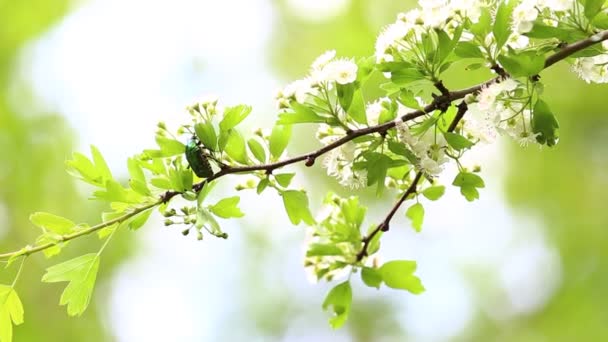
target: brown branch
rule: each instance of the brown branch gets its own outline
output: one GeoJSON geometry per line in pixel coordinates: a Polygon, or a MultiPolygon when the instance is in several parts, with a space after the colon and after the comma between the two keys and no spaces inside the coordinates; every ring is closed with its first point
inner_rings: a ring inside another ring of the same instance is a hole
{"type": "MultiPolygon", "coordinates": [[[[308,166],[312,166],[316,158],[360,136],[377,133],[383,134],[396,125],[395,120],[386,123],[350,131],[345,136],[318,150],[299,156],[273,163],[250,166],[229,167],[221,170],[212,176],[194,185],[193,190],[198,193],[206,182],[210,182],[227,175],[257,171],[265,171],[269,174],[276,169],[303,161],[308,166]]],[[[442,83],[438,88],[443,94],[434,97],[433,101],[423,109],[414,111],[401,117],[404,123],[436,110],[445,108],[455,101],[463,98],[467,95],[477,93],[484,87],[501,80],[504,74],[481,84],[468,88],[451,92],[446,92],[442,83]]],[[[548,68],[554,64],[582,50],[600,42],[608,39],[608,30],[604,30],[588,38],[565,46],[559,51],[546,59],[544,68],[548,68]]],[[[32,254],[50,248],[58,243],[51,243],[9,253],[0,254],[0,259],[32,254]]],[[[159,201],[154,204],[134,209],[139,212],[160,204],[169,202],[172,198],[182,193],[177,191],[167,191],[160,195],[159,201]]],[[[64,241],[70,240],[91,233],[107,226],[113,220],[89,228],[83,231],[62,237],[64,241]]],[[[131,218],[135,213],[131,213],[114,220],[131,218]]],[[[456,127],[458,121],[450,125],[456,127]]]]}
{"type": "MultiPolygon", "coordinates": [[[[418,184],[422,178],[423,173],[419,171],[410,185],[398,201],[392,208],[383,221],[372,231],[362,239],[363,247],[357,255],[357,262],[358,262],[368,255],[368,248],[370,243],[374,238],[381,231],[385,232],[389,230],[390,222],[397,211],[410,195],[416,193],[418,184]]],[[[458,106],[458,112],[448,128],[448,132],[453,132],[468,110],[467,104],[463,101],[458,106]]]]}

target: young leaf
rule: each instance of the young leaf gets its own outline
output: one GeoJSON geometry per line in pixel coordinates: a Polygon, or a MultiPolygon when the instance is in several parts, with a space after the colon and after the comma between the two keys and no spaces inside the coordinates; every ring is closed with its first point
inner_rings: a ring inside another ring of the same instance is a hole
{"type": "Polygon", "coordinates": [[[266,152],[264,148],[260,142],[256,139],[252,138],[248,140],[247,144],[250,150],[254,156],[259,162],[264,163],[266,162],[266,152]]]}
{"type": "Polygon", "coordinates": [[[95,164],[95,166],[104,180],[112,179],[113,178],[110,170],[105,160],[99,150],[93,145],[90,146],[92,157],[93,157],[93,161],[95,164]]]}
{"type": "Polygon", "coordinates": [[[0,342],[11,342],[12,340],[13,325],[19,325],[23,323],[23,318],[24,312],[22,304],[18,295],[12,286],[0,285],[0,342]]]}
{"type": "Polygon", "coordinates": [[[590,20],[592,20],[600,11],[602,7],[605,4],[606,0],[585,0],[584,3],[584,13],[586,17],[590,20]]]}
{"type": "Polygon", "coordinates": [[[96,186],[104,186],[104,179],[97,168],[95,166],[87,157],[80,153],[76,152],[73,155],[73,159],[66,161],[67,172],[72,175],[81,179],[86,182],[96,186]]]}
{"type": "Polygon", "coordinates": [[[127,221],[127,225],[129,229],[134,231],[139,229],[140,228],[145,225],[145,224],[148,220],[152,212],[152,210],[147,210],[138,214],[127,221]]]}
{"type": "Polygon", "coordinates": [[[196,135],[205,147],[213,151],[216,151],[218,147],[218,138],[212,123],[210,122],[200,122],[194,125],[196,135]]]}
{"type": "Polygon", "coordinates": [[[508,55],[502,55],[497,58],[500,63],[511,76],[516,77],[528,77],[536,75],[544,69],[545,57],[542,55],[538,55],[536,51],[532,50],[530,51],[525,51],[517,54],[511,53],[508,55]]]}
{"type": "Polygon", "coordinates": [[[336,85],[337,90],[337,94],[340,105],[344,111],[344,112],[348,112],[349,109],[353,100],[353,96],[355,92],[356,88],[356,83],[354,82],[345,85],[339,84],[336,85]]]}
{"type": "Polygon", "coordinates": [[[484,56],[478,45],[474,43],[466,41],[460,41],[456,46],[454,51],[455,55],[461,58],[483,58],[484,56]]]}
{"type": "Polygon", "coordinates": [[[245,216],[238,207],[240,201],[240,197],[235,196],[233,197],[225,198],[221,200],[214,205],[208,208],[212,213],[222,218],[232,218],[230,217],[239,218],[245,216]]]}
{"type": "Polygon", "coordinates": [[[415,294],[420,294],[425,290],[419,278],[413,274],[417,267],[416,261],[399,260],[391,261],[384,264],[379,268],[379,272],[381,275],[383,280],[388,287],[396,289],[403,289],[415,294]]]}
{"type": "Polygon", "coordinates": [[[460,151],[466,149],[471,148],[474,144],[470,141],[461,135],[456,133],[446,132],[444,135],[447,142],[450,146],[456,150],[460,151]]]}
{"type": "Polygon", "coordinates": [[[415,204],[409,207],[406,213],[406,216],[412,221],[412,225],[414,229],[418,232],[420,232],[422,228],[422,224],[424,219],[424,213],[425,215],[424,207],[419,203],[415,203],[415,204]]]}
{"type": "Polygon", "coordinates": [[[426,198],[432,201],[435,201],[439,199],[444,195],[445,191],[445,186],[433,186],[424,190],[422,193],[426,198]]]}
{"type": "Polygon", "coordinates": [[[366,110],[365,105],[365,101],[361,90],[359,89],[354,93],[352,102],[348,111],[347,110],[348,115],[354,119],[358,123],[363,124],[367,124],[366,110]]]}
{"type": "Polygon", "coordinates": [[[287,125],[303,123],[323,123],[327,120],[320,116],[313,110],[307,106],[296,102],[292,102],[291,106],[294,111],[295,112],[291,112],[279,114],[279,118],[276,125],[287,125]]]}
{"type": "Polygon", "coordinates": [[[537,141],[542,144],[546,144],[549,146],[554,146],[558,141],[558,134],[559,124],[556,118],[545,101],[539,99],[534,106],[532,121],[532,128],[534,133],[538,134],[537,141]]]}
{"type": "Polygon", "coordinates": [[[378,269],[369,267],[363,267],[361,272],[361,276],[362,280],[367,286],[372,287],[379,289],[383,281],[382,276],[378,269]]]}
{"type": "Polygon", "coordinates": [[[245,141],[242,135],[236,130],[232,130],[229,135],[228,139],[225,146],[225,152],[232,158],[236,161],[243,164],[248,164],[248,159],[246,151],[245,141]]]}
{"type": "Polygon", "coordinates": [[[461,193],[468,201],[472,201],[479,198],[479,193],[477,188],[484,188],[485,184],[482,178],[477,175],[473,173],[464,172],[460,172],[453,181],[453,185],[461,188],[461,193]]]}
{"type": "Polygon", "coordinates": [[[352,301],[352,289],[349,281],[346,281],[332,288],[326,297],[322,305],[323,310],[327,310],[331,305],[334,316],[329,319],[330,326],[334,329],[340,328],[347,320],[352,301]]]}
{"type": "Polygon", "coordinates": [[[516,1],[501,1],[496,13],[495,21],[493,29],[493,33],[496,40],[497,48],[498,49],[502,48],[507,41],[512,31],[511,17],[516,1]]]}
{"type": "Polygon", "coordinates": [[[70,220],[59,216],[48,213],[42,212],[37,212],[30,215],[30,221],[36,226],[46,230],[60,235],[64,235],[69,234],[74,232],[76,224],[70,220]]]}
{"type": "Polygon", "coordinates": [[[289,187],[291,181],[295,175],[295,173],[286,173],[284,174],[278,174],[274,175],[274,176],[276,180],[279,185],[285,188],[289,187]]]}
{"type": "Polygon", "coordinates": [[[156,136],[156,141],[161,150],[163,156],[167,157],[184,154],[185,149],[185,145],[179,141],[159,135],[156,136]]]}
{"type": "Polygon", "coordinates": [[[305,192],[301,191],[293,190],[288,190],[281,193],[286,211],[292,224],[297,225],[303,221],[308,225],[313,225],[315,221],[310,212],[308,198],[305,192]]]}
{"type": "Polygon", "coordinates": [[[203,207],[199,207],[197,213],[197,220],[195,224],[196,227],[199,231],[204,225],[208,228],[211,234],[218,237],[226,239],[229,235],[222,231],[219,224],[209,211],[208,211],[203,207]]]}
{"type": "Polygon", "coordinates": [[[224,112],[224,116],[222,120],[219,125],[221,131],[227,131],[238,125],[242,121],[251,113],[252,107],[245,105],[238,105],[238,106],[226,108],[224,112]]]}
{"type": "Polygon", "coordinates": [[[60,305],[67,305],[67,311],[69,316],[77,316],[82,314],[86,309],[89,304],[92,293],[95,283],[100,260],[98,253],[92,253],[81,256],[51,267],[47,268],[46,273],[41,280],[44,282],[69,282],[60,299],[60,305]]]}
{"type": "Polygon", "coordinates": [[[269,179],[267,178],[261,179],[257,186],[256,191],[256,192],[258,195],[262,193],[268,186],[270,183],[269,179]]]}
{"type": "Polygon", "coordinates": [[[274,159],[278,158],[282,155],[288,144],[291,138],[292,128],[290,125],[275,125],[272,131],[270,138],[269,147],[271,154],[274,159]]]}

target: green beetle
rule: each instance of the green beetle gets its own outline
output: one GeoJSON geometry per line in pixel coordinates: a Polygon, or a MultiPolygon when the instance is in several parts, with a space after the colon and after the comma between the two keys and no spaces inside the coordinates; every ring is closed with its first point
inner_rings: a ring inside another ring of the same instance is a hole
{"type": "Polygon", "coordinates": [[[203,178],[207,178],[212,177],[214,173],[210,163],[207,157],[204,153],[202,148],[195,137],[192,137],[186,146],[185,151],[186,158],[191,168],[198,177],[203,178]]]}

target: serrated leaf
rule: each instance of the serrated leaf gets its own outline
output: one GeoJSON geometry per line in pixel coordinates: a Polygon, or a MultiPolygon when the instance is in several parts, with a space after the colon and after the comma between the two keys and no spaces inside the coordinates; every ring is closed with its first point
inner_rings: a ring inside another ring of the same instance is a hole
{"type": "Polygon", "coordinates": [[[315,221],[310,212],[308,198],[305,192],[301,191],[293,190],[288,190],[281,193],[283,200],[284,206],[287,213],[292,224],[297,225],[302,221],[308,225],[313,225],[315,221]]]}
{"type": "Polygon", "coordinates": [[[240,197],[235,196],[233,197],[225,198],[221,200],[214,205],[208,208],[210,211],[217,216],[223,218],[233,218],[231,217],[238,218],[245,216],[238,207],[240,201],[240,197]]]}
{"type": "Polygon", "coordinates": [[[99,171],[95,166],[87,157],[80,153],[74,152],[71,160],[66,161],[66,167],[68,172],[72,175],[81,179],[86,182],[96,186],[104,186],[104,180],[99,171]]]}
{"type": "Polygon", "coordinates": [[[104,180],[113,179],[111,172],[104,158],[98,149],[93,145],[91,145],[90,148],[94,164],[95,164],[96,169],[97,169],[104,180]]]}
{"type": "Polygon", "coordinates": [[[252,138],[248,140],[247,144],[249,148],[249,149],[257,160],[262,163],[266,163],[266,151],[262,145],[257,139],[253,138],[252,138]]]}
{"type": "Polygon", "coordinates": [[[470,141],[463,136],[459,134],[449,132],[445,132],[444,135],[447,142],[454,149],[459,151],[470,148],[475,145],[474,144],[474,143],[470,141]]]}
{"type": "Polygon", "coordinates": [[[131,180],[135,180],[145,184],[146,180],[145,175],[141,166],[137,159],[132,158],[128,158],[127,163],[129,173],[131,180]]]}
{"type": "Polygon", "coordinates": [[[90,253],[47,268],[46,273],[41,280],[44,282],[69,282],[60,299],[60,305],[67,305],[67,311],[69,316],[77,316],[82,314],[86,309],[89,304],[95,283],[100,260],[99,255],[95,253],[90,253]]]}
{"type": "Polygon", "coordinates": [[[413,274],[417,267],[416,261],[400,260],[396,260],[394,261],[390,261],[382,265],[379,270],[383,280],[388,287],[396,289],[401,289],[406,290],[414,294],[420,294],[425,290],[419,278],[413,274]]]}
{"type": "Polygon", "coordinates": [[[445,191],[445,186],[433,186],[424,190],[422,193],[426,198],[432,201],[435,201],[439,199],[444,195],[445,191]]]}
{"type": "Polygon", "coordinates": [[[499,62],[512,77],[528,77],[536,75],[544,69],[545,61],[545,57],[542,55],[537,55],[536,51],[532,50],[530,51],[525,51],[517,54],[511,53],[508,55],[502,55],[497,58],[499,62]]]}
{"type": "Polygon", "coordinates": [[[382,276],[378,269],[369,267],[363,267],[361,271],[361,277],[363,282],[369,287],[373,287],[379,289],[383,281],[382,276]]]}
{"type": "Polygon", "coordinates": [[[477,188],[485,188],[485,183],[481,177],[473,173],[464,172],[460,172],[454,180],[452,184],[455,186],[460,187],[460,192],[468,201],[472,201],[479,198],[479,193],[477,188]]]}
{"type": "Polygon", "coordinates": [[[330,326],[334,329],[339,329],[346,321],[349,314],[352,301],[352,290],[350,282],[346,281],[332,288],[327,295],[322,305],[323,310],[327,310],[331,306],[334,316],[329,319],[330,326]]]}
{"type": "Polygon", "coordinates": [[[283,174],[278,174],[274,175],[274,176],[276,180],[279,185],[285,188],[289,187],[290,184],[292,180],[295,175],[295,173],[287,173],[283,174]]]}
{"type": "Polygon", "coordinates": [[[23,323],[24,310],[20,299],[17,293],[12,286],[0,285],[0,342],[11,342],[13,334],[13,325],[19,325],[23,323]]]}
{"type": "Polygon", "coordinates": [[[343,255],[343,251],[333,243],[313,243],[309,245],[308,244],[308,248],[306,252],[306,257],[324,256],[328,256],[343,255]]]}
{"type": "Polygon", "coordinates": [[[128,220],[127,225],[129,229],[134,231],[139,229],[140,228],[145,225],[145,224],[148,220],[153,210],[149,209],[140,213],[128,220]]]}
{"type": "Polygon", "coordinates": [[[218,147],[218,138],[212,123],[210,122],[200,122],[194,125],[196,135],[203,145],[207,148],[213,151],[217,151],[218,147]]]}
{"type": "Polygon", "coordinates": [[[219,125],[221,131],[228,131],[236,126],[246,118],[252,111],[252,107],[245,105],[239,105],[234,107],[230,107],[225,109],[223,118],[219,125]]]}
{"type": "Polygon", "coordinates": [[[291,138],[292,131],[292,127],[289,125],[282,125],[276,124],[273,129],[270,137],[269,146],[270,151],[273,158],[278,159],[282,155],[288,144],[291,138]]]}
{"type": "Polygon", "coordinates": [[[44,212],[37,212],[30,215],[30,221],[36,226],[48,231],[61,235],[65,235],[75,232],[76,224],[72,221],[66,218],[61,217],[56,215],[44,212]]]}
{"type": "Polygon", "coordinates": [[[545,101],[539,99],[535,104],[532,119],[532,129],[535,134],[538,134],[537,141],[541,144],[545,144],[549,146],[553,146],[558,142],[559,124],[555,116],[551,111],[548,105],[545,101]]]}
{"type": "Polygon", "coordinates": [[[414,205],[410,206],[406,212],[406,216],[410,219],[412,223],[412,227],[418,232],[420,232],[421,231],[425,213],[424,208],[421,203],[415,203],[414,205]]]}

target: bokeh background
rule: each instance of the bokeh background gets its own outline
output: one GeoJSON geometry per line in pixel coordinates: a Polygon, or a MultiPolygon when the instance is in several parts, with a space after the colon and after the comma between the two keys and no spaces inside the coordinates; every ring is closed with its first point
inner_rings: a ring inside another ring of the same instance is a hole
{"type": "MultiPolygon", "coordinates": [[[[309,284],[302,267],[304,230],[290,225],[276,196],[242,195],[245,218],[225,226],[231,237],[228,241],[208,239],[202,242],[182,237],[177,228],[164,228],[159,217],[136,234],[122,230],[104,253],[93,302],[83,317],[70,319],[58,303],[63,284],[40,284],[44,268],[68,257],[95,250],[100,244],[93,235],[73,244],[56,260],[49,262],[40,255],[29,258],[18,288],[25,307],[25,323],[16,329],[15,341],[534,341],[599,341],[608,339],[608,137],[606,87],[585,85],[561,65],[543,73],[545,96],[561,121],[561,143],[554,149],[521,148],[508,141],[479,149],[469,160],[481,164],[487,184],[479,201],[468,203],[452,188],[441,202],[428,204],[424,232],[415,235],[402,214],[384,240],[383,259],[415,259],[427,291],[423,295],[355,286],[353,311],[345,328],[332,332],[320,307],[329,284],[309,284]]],[[[87,188],[74,182],[64,171],[64,162],[73,151],[86,151],[91,143],[101,148],[115,174],[127,176],[125,159],[152,144],[157,120],[175,125],[187,118],[182,108],[202,94],[215,93],[227,104],[248,103],[256,109],[248,121],[249,127],[270,127],[274,120],[272,97],[276,88],[305,74],[312,60],[329,48],[347,57],[372,55],[375,35],[400,12],[416,5],[411,1],[377,0],[186,0],[164,1],[124,0],[0,0],[0,250],[14,250],[32,241],[39,232],[26,220],[32,211],[51,211],[78,221],[97,222],[103,208],[88,199],[87,188]]],[[[320,168],[300,172],[296,180],[311,192],[312,208],[317,209],[327,189],[346,195],[320,168]]],[[[466,73],[462,64],[455,67],[446,85],[453,88],[473,84],[488,75],[466,73]]],[[[369,223],[379,219],[393,200],[391,196],[379,199],[364,193],[364,203],[370,207],[369,223]]],[[[311,129],[299,128],[289,150],[293,154],[311,149],[311,129]]],[[[5,283],[15,274],[13,268],[0,272],[0,280],[5,283]]],[[[231,192],[237,178],[224,182],[221,191],[231,192]]]]}

